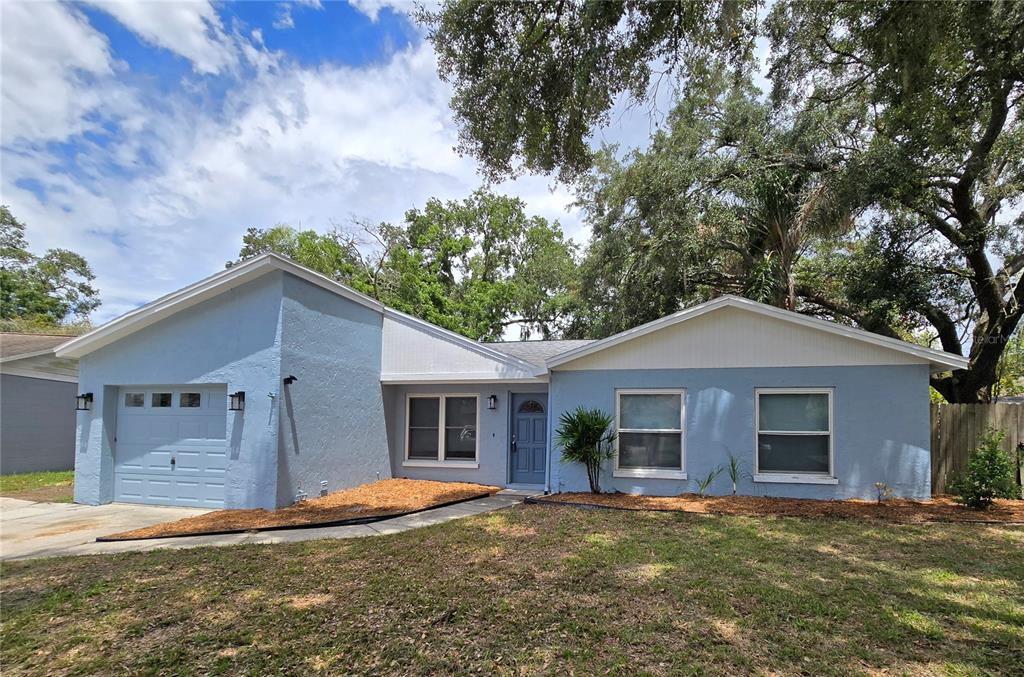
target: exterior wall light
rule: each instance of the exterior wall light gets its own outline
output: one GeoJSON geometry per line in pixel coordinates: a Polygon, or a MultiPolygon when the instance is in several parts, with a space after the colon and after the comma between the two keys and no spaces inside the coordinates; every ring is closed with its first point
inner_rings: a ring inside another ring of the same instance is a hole
{"type": "Polygon", "coordinates": [[[283,379],[284,384],[286,385],[290,385],[298,380],[294,375],[289,375],[283,379]]]}
{"type": "Polygon", "coordinates": [[[487,401],[487,406],[488,410],[496,410],[497,406],[497,396],[492,394],[488,396],[487,401]]]}
{"type": "Polygon", "coordinates": [[[76,398],[76,411],[87,411],[91,410],[93,399],[93,393],[89,392],[90,393],[79,394],[76,398]]]}
{"type": "Polygon", "coordinates": [[[245,391],[238,391],[229,395],[229,410],[234,411],[243,411],[245,404],[245,391]]]}

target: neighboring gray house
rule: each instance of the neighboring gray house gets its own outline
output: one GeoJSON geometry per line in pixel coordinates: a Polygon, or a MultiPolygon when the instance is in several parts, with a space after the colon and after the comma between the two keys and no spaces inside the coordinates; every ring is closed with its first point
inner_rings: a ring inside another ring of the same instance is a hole
{"type": "MultiPolygon", "coordinates": [[[[86,504],[117,501],[238,508],[287,506],[300,490],[312,494],[393,476],[533,487],[554,492],[587,490],[583,467],[561,463],[552,438],[560,415],[581,405],[615,413],[618,447],[603,479],[606,489],[659,495],[693,491],[699,478],[734,454],[748,474],[738,488],[746,494],[824,498],[872,497],[875,482],[886,482],[898,496],[925,498],[930,494],[928,374],[967,366],[962,358],[728,295],[600,341],[478,343],[399,312],[276,255],[266,253],[157,300],[60,347],[58,355],[80,359],[80,391],[92,395],[91,410],[79,412],[75,499],[86,504]]],[[[723,477],[712,491],[726,491],[723,477]]]]}
{"type": "Polygon", "coordinates": [[[54,350],[59,345],[69,340],[69,336],[11,333],[1,333],[0,338],[0,473],[7,474],[54,470],[71,470],[74,466],[75,434],[76,419],[74,410],[77,391],[77,360],[56,357],[54,350]]]}

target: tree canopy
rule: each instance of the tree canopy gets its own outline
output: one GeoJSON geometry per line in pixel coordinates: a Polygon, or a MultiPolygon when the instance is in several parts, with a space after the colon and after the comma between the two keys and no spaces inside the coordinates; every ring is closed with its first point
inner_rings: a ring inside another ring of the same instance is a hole
{"type": "Polygon", "coordinates": [[[91,284],[95,277],[87,261],[81,255],[66,249],[49,249],[40,257],[29,252],[25,225],[17,219],[5,204],[0,209],[0,318],[5,329],[35,331],[57,327],[69,323],[88,321],[88,315],[100,305],[99,293],[91,284]]]}
{"type": "Polygon", "coordinates": [[[362,225],[354,231],[335,229],[325,234],[280,225],[265,229],[250,228],[244,237],[240,260],[268,251],[278,252],[367,294],[396,309],[478,340],[499,340],[509,326],[519,326],[521,336],[557,334],[566,320],[575,265],[575,245],[564,236],[559,225],[538,216],[527,216],[523,201],[479,190],[462,201],[429,200],[423,208],[407,211],[403,224],[362,225]]]}
{"type": "Polygon", "coordinates": [[[803,258],[824,240],[850,232],[854,224],[835,174],[839,159],[828,143],[829,120],[810,115],[781,120],[746,81],[733,85],[720,78],[716,86],[690,92],[672,111],[666,128],[655,133],[647,151],[632,151],[619,160],[613,147],[598,155],[593,171],[580,182],[580,204],[595,236],[582,268],[581,302],[569,332],[574,335],[604,335],[647,322],[721,292],[741,294],[760,301],[794,309],[802,286],[799,282],[803,258]]]}
{"type": "Polygon", "coordinates": [[[946,351],[969,355],[970,368],[933,377],[933,385],[950,401],[966,402],[989,399],[1004,349],[1024,313],[1024,221],[1020,215],[1024,178],[1024,129],[1019,118],[1024,86],[1024,2],[777,2],[763,18],[755,1],[656,3],[553,0],[539,3],[451,2],[427,14],[442,76],[452,82],[462,150],[476,156],[493,177],[524,171],[552,173],[577,184],[595,236],[583,266],[582,317],[571,331],[606,333],[676,309],[693,298],[728,290],[891,335],[920,337],[923,332],[946,351]],[[589,141],[621,95],[650,104],[653,85],[665,82],[679,92],[679,105],[646,151],[618,160],[589,141]],[[755,40],[769,40],[771,95],[759,97],[748,85],[755,40]]]}

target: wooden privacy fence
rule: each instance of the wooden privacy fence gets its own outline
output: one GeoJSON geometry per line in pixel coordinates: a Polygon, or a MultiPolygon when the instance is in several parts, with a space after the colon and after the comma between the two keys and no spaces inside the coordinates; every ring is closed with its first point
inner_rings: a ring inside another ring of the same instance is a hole
{"type": "Polygon", "coordinates": [[[931,480],[933,494],[948,493],[948,485],[966,466],[969,456],[977,446],[982,435],[991,427],[1006,433],[1001,446],[1010,454],[1011,459],[1016,459],[1016,446],[1024,441],[1024,404],[997,403],[993,404],[931,404],[931,480]]]}

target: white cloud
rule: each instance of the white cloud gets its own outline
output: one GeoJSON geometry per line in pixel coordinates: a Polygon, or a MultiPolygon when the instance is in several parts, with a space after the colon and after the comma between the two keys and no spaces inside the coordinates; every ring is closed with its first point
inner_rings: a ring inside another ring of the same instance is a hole
{"type": "MultiPolygon", "coordinates": [[[[52,170],[55,158],[47,152],[4,153],[0,189],[16,215],[28,224],[33,249],[61,246],[81,251],[94,266],[104,304],[93,320],[104,321],[213,272],[237,255],[245,228],[284,222],[322,230],[351,218],[399,222],[408,208],[421,207],[428,198],[462,199],[482,183],[473,160],[453,152],[458,137],[448,105],[450,90],[437,78],[435,56],[427,43],[392,54],[386,62],[358,69],[327,64],[307,68],[267,52],[258,37],[243,41],[233,36],[245,59],[260,66],[254,75],[234,83],[218,110],[198,110],[188,95],[171,92],[158,105],[140,109],[146,98],[123,85],[114,101],[124,133],[112,144],[86,147],[79,165],[87,180],[52,170]],[[45,189],[45,201],[22,186],[18,179],[38,180],[45,189]],[[129,173],[110,170],[110,163],[137,168],[129,173]]],[[[54,58],[51,45],[23,43],[25,63],[44,62],[57,83],[89,65],[97,75],[111,80],[118,72],[106,44],[71,7],[47,4],[52,22],[73,22],[83,37],[99,38],[94,51],[54,58]]],[[[493,187],[496,191],[523,198],[530,212],[561,221],[567,233],[579,241],[587,237],[569,190],[545,177],[525,177],[493,187]]],[[[43,119],[32,133],[41,138],[73,134],[85,126],[86,107],[43,119]]],[[[634,127],[646,129],[644,115],[616,120],[608,134],[615,138],[640,138],[634,127]]],[[[21,81],[10,95],[25,98],[31,86],[21,81]]],[[[8,88],[5,51],[5,124],[8,88]]],[[[5,50],[8,26],[5,6],[5,50]]]]}
{"type": "Polygon", "coordinates": [[[279,3],[277,17],[272,25],[274,29],[283,30],[294,28],[294,20],[291,11],[291,4],[287,3],[279,3]]]}
{"type": "Polygon", "coordinates": [[[83,16],[67,6],[28,2],[2,2],[0,6],[0,54],[2,89],[2,141],[6,146],[18,140],[41,141],[61,141],[96,127],[97,120],[89,116],[95,113],[104,114],[105,99],[112,94],[111,78],[117,65],[111,54],[106,37],[94,30],[83,16]]]}
{"type": "Polygon", "coordinates": [[[89,0],[90,4],[113,16],[116,20],[150,44],[170,51],[190,61],[195,71],[202,74],[221,73],[234,67],[238,61],[238,49],[226,31],[216,10],[209,2],[147,2],[140,0],[89,0]]]}
{"type": "MultiPolygon", "coordinates": [[[[456,134],[447,105],[449,93],[436,76],[434,55],[427,45],[397,53],[386,63],[369,68],[274,66],[232,91],[218,114],[198,115],[183,101],[170,101],[167,113],[150,112],[146,149],[159,169],[129,178],[97,172],[93,191],[71,177],[49,173],[50,159],[40,154],[16,158],[3,169],[3,190],[16,214],[28,223],[33,247],[70,246],[86,255],[98,273],[104,304],[94,319],[105,320],[214,271],[237,254],[245,227],[286,222],[322,230],[352,217],[399,222],[407,209],[423,205],[428,198],[461,199],[481,184],[473,162],[454,153],[456,134]],[[36,178],[48,188],[49,202],[40,202],[33,193],[12,184],[19,177],[36,178]]],[[[529,177],[498,186],[497,190],[522,197],[532,212],[560,219],[570,232],[579,232],[575,217],[565,209],[572,197],[563,187],[552,192],[545,178],[529,177]]],[[[90,152],[115,154],[119,149],[93,148],[90,152]]],[[[133,140],[124,139],[121,145],[137,153],[133,140]]]]}
{"type": "Polygon", "coordinates": [[[414,10],[414,3],[389,0],[348,0],[348,4],[368,17],[374,22],[378,21],[380,11],[386,7],[389,7],[398,11],[410,12],[414,10]]]}

